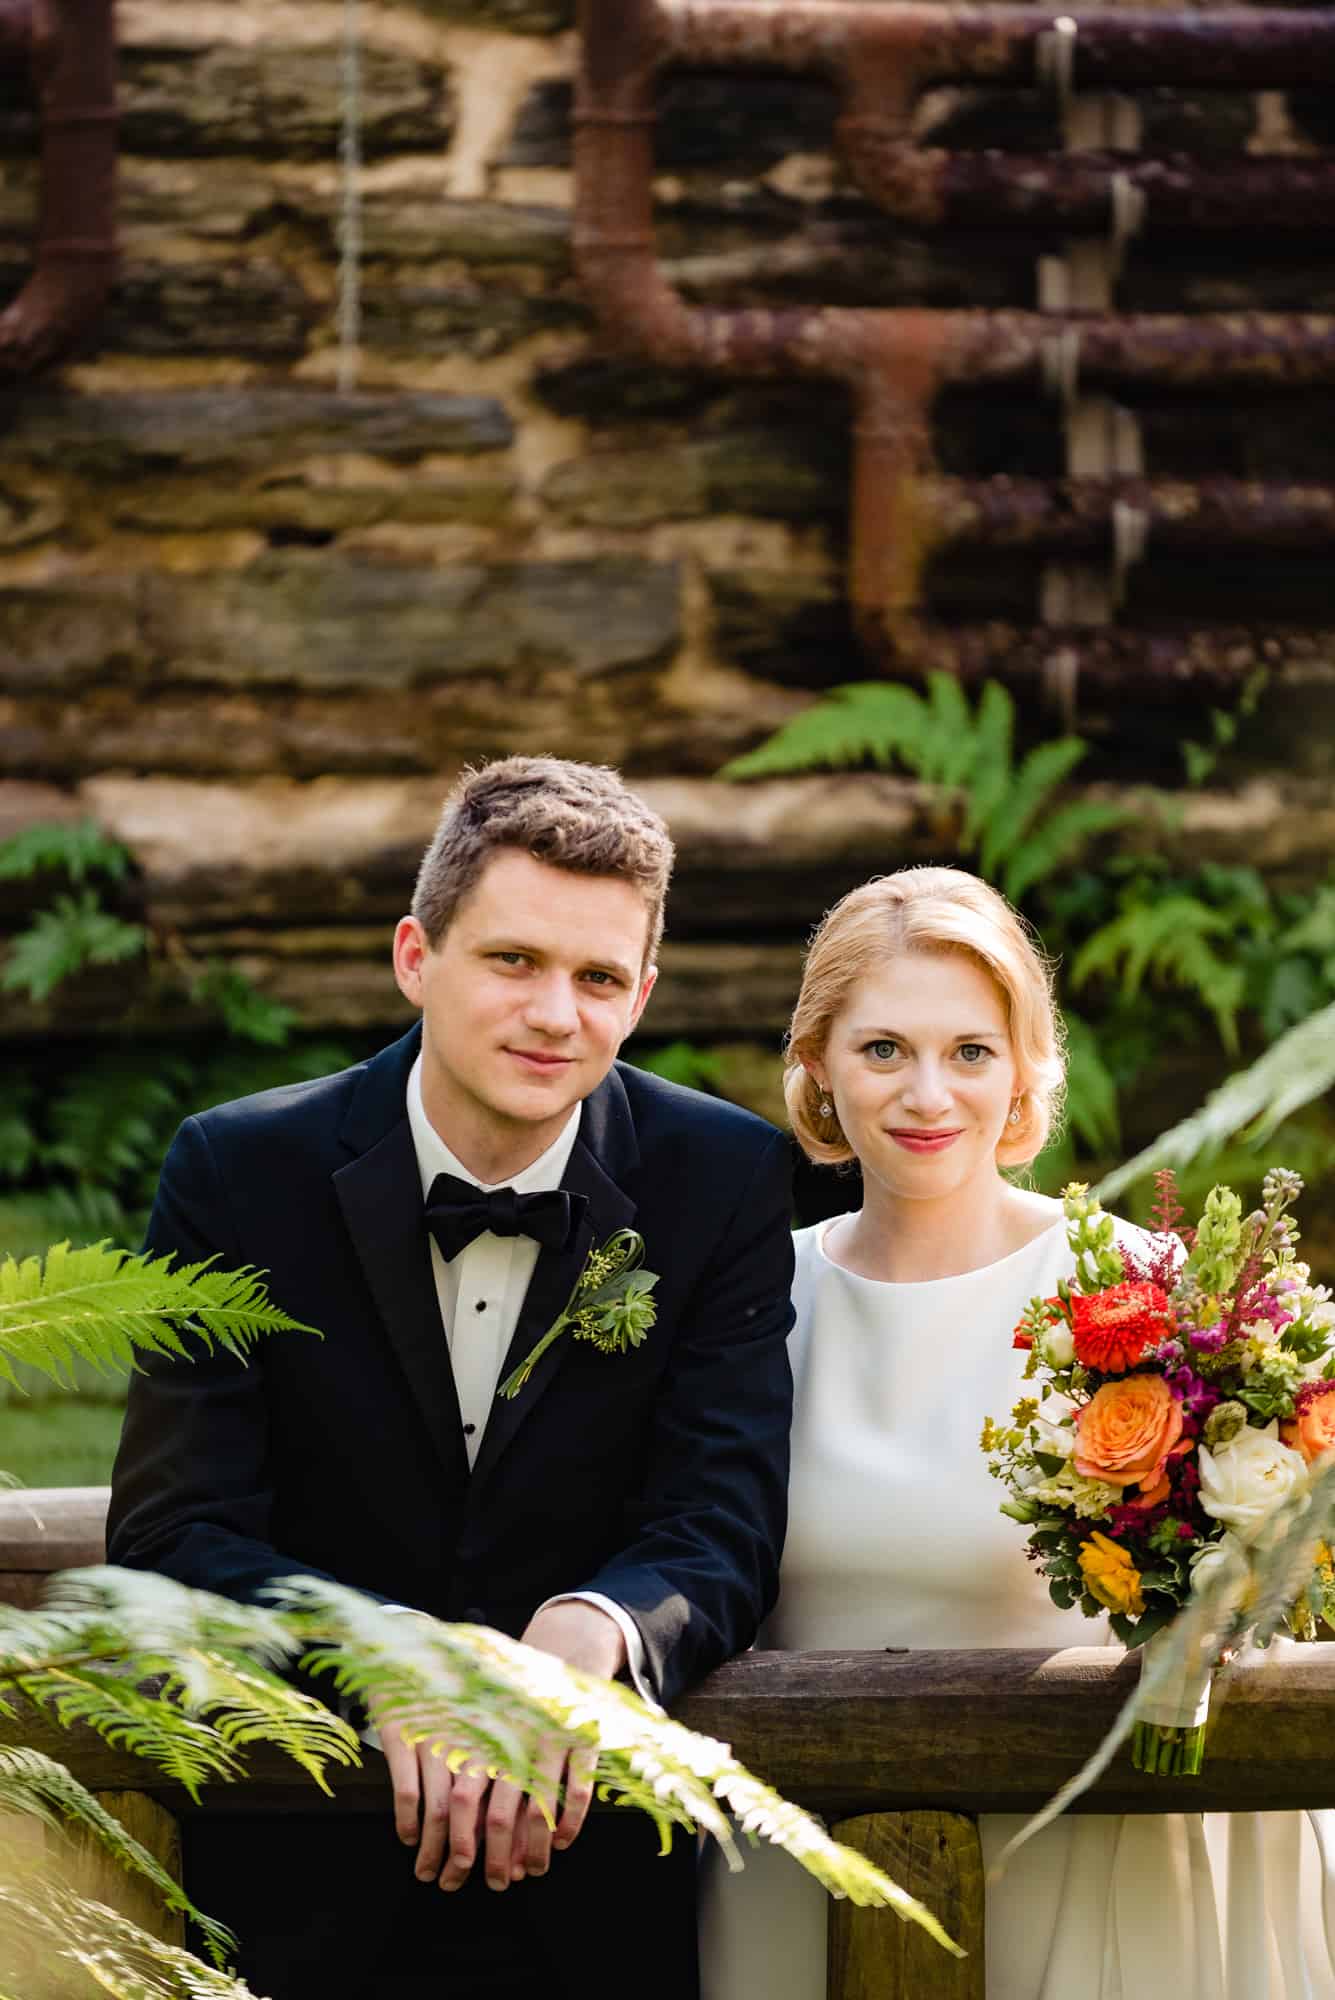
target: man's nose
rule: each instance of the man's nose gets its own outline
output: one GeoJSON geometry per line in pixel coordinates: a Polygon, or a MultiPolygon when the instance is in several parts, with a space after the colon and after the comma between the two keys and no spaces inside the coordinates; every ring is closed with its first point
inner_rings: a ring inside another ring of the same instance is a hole
{"type": "Polygon", "coordinates": [[[565,976],[554,971],[536,982],[530,990],[526,1014],[529,1025],[538,1031],[551,1035],[568,1036],[576,1031],[579,1021],[577,999],[572,982],[565,976]]]}

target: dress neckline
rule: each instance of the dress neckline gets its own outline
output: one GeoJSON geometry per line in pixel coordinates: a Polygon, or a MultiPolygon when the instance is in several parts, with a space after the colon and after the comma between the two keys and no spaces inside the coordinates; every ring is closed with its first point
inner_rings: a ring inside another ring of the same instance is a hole
{"type": "Polygon", "coordinates": [[[887,1280],[871,1278],[852,1271],[832,1258],[825,1248],[824,1239],[828,1229],[844,1217],[832,1217],[816,1226],[813,1233],[816,1253],[824,1264],[855,1284],[874,1287],[881,1291],[913,1292],[921,1295],[937,1287],[957,1284],[987,1274],[993,1274],[1022,1259],[1065,1227],[1066,1217],[1060,1214],[1053,1223],[1006,1256],[961,1272],[938,1278],[917,1280],[887,1280]]]}

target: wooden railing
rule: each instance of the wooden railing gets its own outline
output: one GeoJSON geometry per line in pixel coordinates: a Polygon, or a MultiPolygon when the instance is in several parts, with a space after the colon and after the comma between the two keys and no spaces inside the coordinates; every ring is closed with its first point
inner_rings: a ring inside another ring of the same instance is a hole
{"type": "MultiPolygon", "coordinates": [[[[1138,1671],[1118,1650],[1075,1647],[1061,1651],[748,1653],[717,1671],[677,1705],[680,1721],[731,1743],[739,1757],[790,1797],[827,1815],[838,1837],[868,1853],[936,1911],[970,1956],[953,1961],[918,1930],[884,1913],[831,1906],[829,2000],[983,2000],[983,1872],[976,1826],[978,1813],[1034,1811],[1077,1769],[1104,1734],[1138,1671]]],[[[1194,1779],[1146,1778],[1121,1754],[1073,1810],[1098,1813],[1285,1809],[1335,1805],[1335,1645],[1315,1645],[1222,1677],[1216,1687],[1206,1768],[1194,1779]]],[[[388,1807],[388,1784],[379,1758],[338,1776],[327,1800],[279,1753],[256,1749],[245,1784],[211,1787],[199,1808],[149,1766],[84,1732],[60,1731],[35,1712],[22,1723],[0,1723],[0,1747],[24,1741],[60,1758],[117,1810],[133,1810],[136,1832],[169,1857],[196,1811],[384,1812],[388,1807]]],[[[0,1499],[0,1601],[34,1603],[49,1571],[102,1560],[103,1489],[72,1489],[0,1499]]],[[[112,1889],[103,1875],[97,1892],[106,1901],[112,1889]]]]}

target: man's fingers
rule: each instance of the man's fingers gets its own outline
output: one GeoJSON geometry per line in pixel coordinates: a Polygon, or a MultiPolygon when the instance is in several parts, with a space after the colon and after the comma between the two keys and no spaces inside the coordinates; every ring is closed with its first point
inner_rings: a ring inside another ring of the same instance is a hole
{"type": "Polygon", "coordinates": [[[452,1782],[448,1820],[449,1838],[448,1854],[439,1877],[440,1888],[447,1891],[457,1890],[469,1876],[477,1855],[480,1825],[488,1791],[488,1779],[483,1771],[466,1768],[455,1774],[452,1782]]]}
{"type": "Polygon", "coordinates": [[[564,1803],[556,1825],[553,1844],[559,1852],[571,1844],[582,1828],[593,1798],[597,1759],[596,1749],[584,1745],[571,1750],[567,1764],[564,1803]]]}
{"type": "Polygon", "coordinates": [[[431,1755],[430,1745],[422,1744],[418,1749],[421,1798],[421,1834],[415,1866],[416,1879],[425,1882],[434,1880],[441,1870],[447,1853],[453,1788],[453,1780],[445,1755],[431,1755]]]}
{"type": "Polygon", "coordinates": [[[524,1795],[517,1787],[505,1781],[499,1780],[493,1783],[485,1814],[485,1875],[488,1886],[495,1890],[502,1890],[508,1887],[512,1877],[516,1830],[516,1823],[520,1816],[524,1795]]]}
{"type": "Polygon", "coordinates": [[[380,1728],[381,1745],[391,1781],[396,1834],[405,1845],[416,1845],[419,1833],[420,1791],[417,1749],[404,1743],[399,1725],[390,1723],[380,1728]]]}
{"type": "Polygon", "coordinates": [[[536,1761],[535,1769],[537,1782],[527,1803],[523,1819],[517,1824],[512,1871],[513,1879],[546,1874],[550,1864],[558,1793],[565,1756],[559,1748],[546,1750],[536,1761]]]}

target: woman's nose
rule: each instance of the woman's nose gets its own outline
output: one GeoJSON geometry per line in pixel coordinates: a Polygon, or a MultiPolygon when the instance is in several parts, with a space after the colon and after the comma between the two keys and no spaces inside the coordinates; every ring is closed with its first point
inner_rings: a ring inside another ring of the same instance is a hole
{"type": "Polygon", "coordinates": [[[948,1108],[950,1101],[948,1080],[939,1066],[931,1062],[919,1062],[914,1064],[905,1082],[903,1097],[906,1107],[914,1110],[923,1116],[934,1116],[948,1108]]]}

